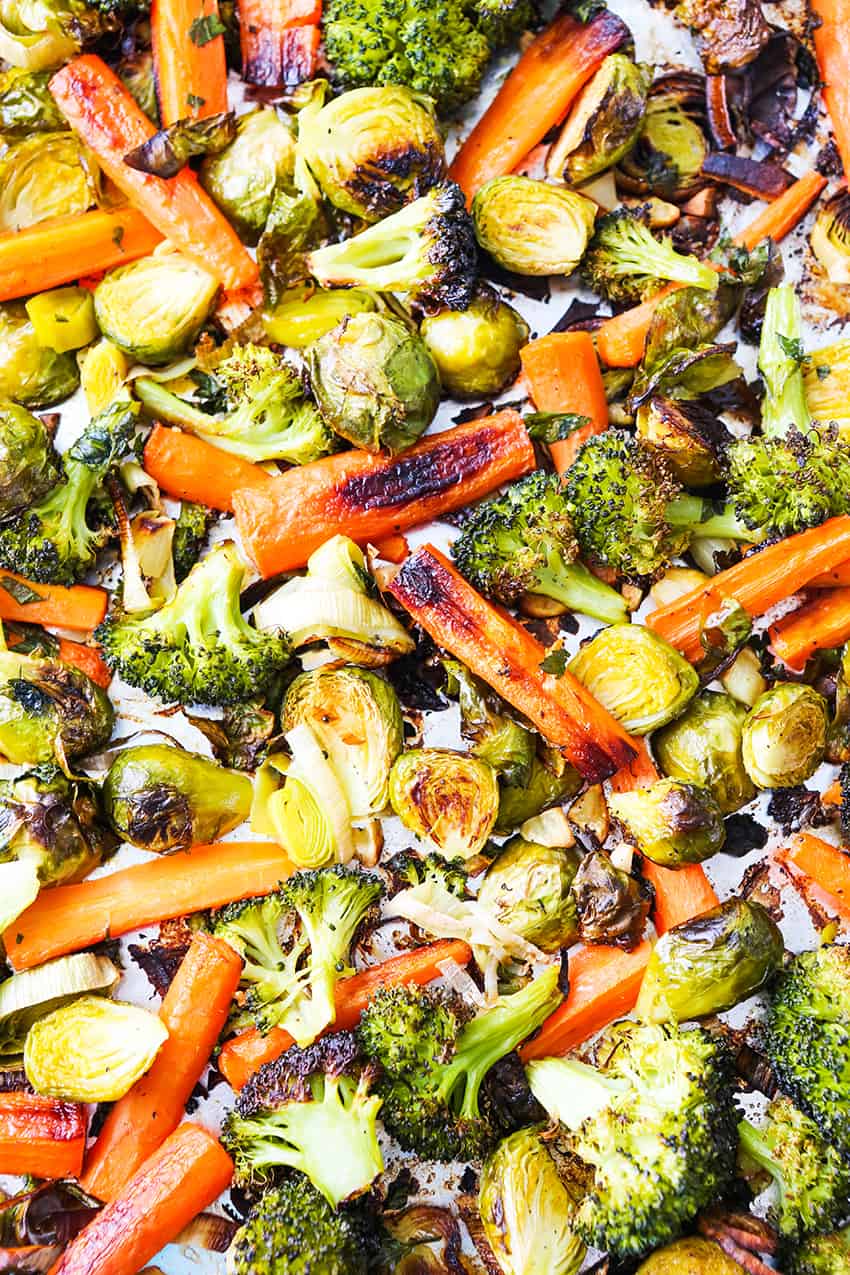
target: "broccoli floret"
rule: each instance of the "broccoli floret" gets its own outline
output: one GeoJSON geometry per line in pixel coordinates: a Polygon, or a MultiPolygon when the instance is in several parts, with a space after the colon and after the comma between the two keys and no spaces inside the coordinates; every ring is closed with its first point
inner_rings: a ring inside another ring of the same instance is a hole
{"type": "Polygon", "coordinates": [[[338,867],[296,873],[278,892],[258,899],[250,899],[228,905],[217,914],[214,931],[232,945],[245,960],[242,976],[246,1016],[265,1032],[277,1025],[287,1030],[301,1047],[309,1044],[335,1020],[334,991],[338,979],[348,972],[349,951],[359,926],[383,894],[379,880],[357,870],[338,867]]]}
{"type": "Polygon", "coordinates": [[[812,420],[807,403],[802,368],[803,356],[801,311],[792,285],[785,284],[768,291],[757,362],[764,382],[764,396],[761,407],[762,431],[766,436],[782,437],[793,427],[804,434],[811,428],[812,420]]]}
{"type": "Polygon", "coordinates": [[[203,505],[188,501],[183,501],[175,524],[172,545],[172,556],[176,583],[181,583],[198,560],[205,546],[209,532],[216,519],[216,512],[203,505]]]}
{"type": "Polygon", "coordinates": [[[596,222],[596,230],[583,259],[581,268],[585,282],[595,291],[615,303],[634,304],[657,292],[664,281],[672,281],[708,290],[717,289],[719,276],[715,269],[691,255],[684,255],[675,251],[669,238],[656,238],[645,224],[640,209],[621,208],[602,217],[596,222]]]}
{"type": "Polygon", "coordinates": [[[318,249],[308,256],[309,271],[322,286],[356,286],[382,291],[406,293],[424,309],[467,310],[475,294],[477,275],[477,248],[471,219],[467,211],[463,194],[457,184],[447,183],[432,189],[400,210],[347,240],[318,249]]]}
{"type": "Polygon", "coordinates": [[[486,38],[492,49],[496,49],[511,43],[536,22],[537,16],[535,7],[531,0],[473,0],[473,18],[478,28],[486,38]]]}
{"type": "Polygon", "coordinates": [[[751,437],[734,442],[727,451],[727,481],[731,503],[739,519],[761,536],[772,533],[787,536],[817,525],[829,518],[850,511],[850,448],[834,428],[803,434],[793,426],[784,438],[751,437]]]}
{"type": "Polygon", "coordinates": [[[129,683],[162,700],[183,703],[205,703],[223,705],[246,702],[266,690],[289,659],[289,646],[283,635],[255,630],[240,613],[240,592],[247,574],[231,541],[218,546],[192,569],[171,600],[155,613],[141,616],[112,613],[96,630],[107,664],[129,683]]]}
{"type": "Polygon", "coordinates": [[[595,577],[578,559],[579,550],[560,477],[540,470],[515,483],[502,493],[476,507],[464,524],[460,537],[454,543],[452,552],[460,572],[480,590],[507,605],[515,605],[525,593],[539,594],[555,599],[569,608],[608,623],[619,623],[628,618],[624,597],[595,577]]]}
{"type": "Polygon", "coordinates": [[[253,462],[283,460],[291,464],[303,464],[329,454],[337,447],[335,437],[324,423],[316,407],[306,399],[299,374],[271,349],[250,344],[236,346],[218,365],[210,378],[220,390],[215,399],[224,403],[223,415],[212,415],[172,393],[161,383],[146,377],[138,378],[134,386],[135,392],[151,416],[185,428],[224,450],[253,462]]]}
{"type": "Polygon", "coordinates": [[[363,1223],[358,1211],[347,1209],[334,1209],[303,1174],[294,1174],[280,1185],[265,1193],[248,1219],[236,1232],[228,1252],[228,1275],[366,1275],[368,1268],[368,1245],[364,1244],[363,1223]]]}
{"type": "Polygon", "coordinates": [[[421,856],[409,851],[397,854],[384,865],[391,876],[395,892],[410,886],[415,886],[427,881],[433,881],[458,898],[462,898],[466,895],[467,875],[462,859],[447,860],[437,853],[421,856]]]}
{"type": "Polygon", "coordinates": [[[702,1029],[644,1025],[623,1021],[606,1030],[597,1050],[597,1069],[559,1057],[531,1062],[527,1070],[533,1094],[549,1113],[572,1131],[571,1149],[595,1171],[593,1184],[578,1211],[574,1225],[587,1243],[619,1257],[639,1256],[674,1239],[701,1209],[719,1199],[734,1176],[737,1140],[731,1064],[724,1046],[702,1029]]]}
{"type": "Polygon", "coordinates": [[[797,955],[781,976],[770,1004],[765,1027],[766,1049],[782,1089],[818,1125],[824,1138],[846,1158],[850,1158],[850,946],[826,945],[816,950],[797,955]]]}
{"type": "Polygon", "coordinates": [[[376,1087],[383,1101],[381,1119],[402,1146],[432,1160],[473,1159],[485,1154],[500,1134],[491,1116],[481,1108],[481,1089],[489,1070],[540,1025],[559,1004],[558,968],[550,967],[518,992],[505,996],[464,1024],[461,1008],[423,989],[407,987],[382,988],[375,994],[360,1023],[359,1036],[365,1055],[381,1064],[382,1071],[376,1087]]]}
{"type": "Polygon", "coordinates": [[[0,530],[0,565],[20,573],[37,582],[71,584],[78,580],[91,568],[99,551],[112,533],[107,511],[107,498],[103,488],[104,479],[128,451],[135,429],[138,406],[121,400],[96,416],[62,458],[63,480],[45,497],[0,530]],[[94,526],[88,520],[94,514],[94,526]]]}
{"type": "Polygon", "coordinates": [[[787,1098],[779,1097],[768,1108],[766,1128],[760,1130],[744,1119],[738,1126],[745,1173],[748,1161],[752,1161],[773,1178],[778,1188],[777,1202],[771,1211],[771,1220],[785,1241],[797,1241],[807,1234],[828,1232],[843,1220],[850,1205],[850,1165],[821,1137],[817,1125],[800,1111],[787,1098]]]}
{"type": "Polygon", "coordinates": [[[826,1236],[809,1239],[789,1255],[788,1275],[847,1275],[850,1270],[850,1225],[841,1230],[826,1236]]]}

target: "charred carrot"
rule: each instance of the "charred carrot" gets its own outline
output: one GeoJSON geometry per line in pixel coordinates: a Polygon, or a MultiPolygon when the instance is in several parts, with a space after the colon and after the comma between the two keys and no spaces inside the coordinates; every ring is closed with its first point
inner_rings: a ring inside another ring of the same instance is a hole
{"type": "Polygon", "coordinates": [[[649,785],[657,780],[659,776],[645,741],[637,737],[632,741],[637,753],[630,763],[612,776],[610,780],[611,788],[616,792],[625,792],[649,785]]]}
{"type": "Polygon", "coordinates": [[[150,434],[144,449],[144,469],[168,495],[227,512],[232,511],[234,493],[244,489],[267,486],[274,480],[264,469],[185,432],[157,424],[150,434]]]}
{"type": "Polygon", "coordinates": [[[41,1178],[78,1177],[82,1165],[86,1141],[86,1114],[84,1105],[30,1093],[12,1091],[0,1094],[0,1174],[31,1175],[41,1178]]]}
{"type": "MultiPolygon", "coordinates": [[[[471,958],[471,949],[460,940],[441,940],[424,947],[405,952],[338,982],[335,991],[336,1016],[333,1030],[349,1030],[355,1026],[379,986],[423,985],[439,977],[444,962],[451,961],[465,966],[471,958]]],[[[217,1059],[219,1069],[234,1089],[241,1089],[250,1077],[265,1063],[279,1056],[294,1043],[290,1034],[279,1028],[274,1028],[265,1035],[254,1029],[242,1032],[224,1044],[217,1059]]]]}
{"type": "Polygon", "coordinates": [[[559,17],[528,46],[459,151],[451,167],[451,175],[470,200],[488,180],[511,173],[546,133],[562,119],[581,89],[608,55],[628,38],[628,30],[620,19],[604,9],[586,25],[566,13],[559,17]]]}
{"type": "Polygon", "coordinates": [[[49,1275],[135,1275],[200,1212],[211,1204],[230,1184],[234,1165],[217,1139],[200,1125],[186,1122],[175,1130],[166,1140],[136,1171],[116,1198],[105,1206],[69,1245],[49,1275]]]}
{"type": "Polygon", "coordinates": [[[94,682],[105,689],[109,686],[112,679],[112,673],[105,663],[97,647],[79,643],[63,638],[59,642],[59,659],[65,663],[70,664],[84,672],[94,682]]]}
{"type": "Polygon", "coordinates": [[[195,175],[187,168],[171,179],[163,179],[136,170],[124,163],[124,155],[150,138],[157,130],[118,78],[98,56],[89,54],[73,59],[50,79],[51,93],[70,124],[94,154],[102,170],[161,234],[217,277],[225,288],[237,289],[254,283],[259,272],[237,235],[200,186],[195,175]]]}
{"type": "Polygon", "coordinates": [[[158,922],[272,890],[294,870],[280,848],[271,842],[225,842],[196,846],[189,850],[136,865],[100,878],[45,890],[5,933],[6,950],[16,971],[26,969],[50,959],[158,922]]]}
{"type": "Polygon", "coordinates": [[[707,583],[669,605],[653,611],[647,618],[647,625],[694,661],[700,654],[700,628],[707,608],[711,609],[724,597],[734,597],[751,616],[756,617],[802,588],[814,577],[835,568],[850,557],[850,516],[844,515],[830,519],[820,526],[797,534],[750,555],[734,566],[717,574],[707,583]]]}
{"type": "Polygon", "coordinates": [[[734,236],[735,243],[751,251],[769,237],[778,243],[799,223],[826,185],[826,178],[815,171],[810,171],[796,181],[785,191],[775,199],[750,223],[734,236]]]}
{"type": "Polygon", "coordinates": [[[801,672],[810,658],[819,650],[840,646],[850,638],[850,588],[846,587],[823,592],[815,600],[772,625],[769,630],[772,651],[787,667],[801,672]]]}
{"type": "Polygon", "coordinates": [[[238,491],[232,500],[237,524],[244,544],[263,577],[304,566],[311,553],[334,534],[344,534],[364,546],[443,515],[485,495],[506,482],[529,473],[535,467],[534,450],[520,415],[511,409],[424,439],[403,454],[392,457],[351,450],[294,468],[264,487],[238,491]]]}
{"type": "Polygon", "coordinates": [[[812,0],[812,12],[816,20],[814,35],[815,52],[823,88],[823,99],[831,122],[836,144],[845,174],[850,173],[850,50],[847,39],[847,32],[850,27],[850,3],[846,0],[812,0]]]}
{"type": "Polygon", "coordinates": [[[659,302],[677,288],[677,284],[670,284],[646,301],[604,321],[596,332],[596,347],[602,363],[608,367],[623,368],[636,366],[642,359],[648,333],[659,302]]]}
{"type": "Polygon", "coordinates": [[[521,352],[522,370],[535,407],[542,412],[561,412],[587,417],[588,422],[564,439],[550,445],[550,451],[558,473],[565,473],[587,438],[608,429],[609,418],[605,389],[592,337],[586,332],[551,333],[529,343],[521,352]]]}
{"type": "Polygon", "coordinates": [[[850,916],[850,854],[808,833],[799,833],[793,837],[786,857],[803,873],[834,900],[836,908],[845,916],[850,916]]]}
{"type": "Polygon", "coordinates": [[[242,58],[243,78],[253,84],[271,86],[300,83],[313,77],[319,42],[319,25],[322,14],[322,0],[242,0],[239,7],[240,39],[242,58]]]}
{"type": "Polygon", "coordinates": [[[581,1044],[598,1031],[634,1008],[653,945],[645,940],[631,952],[616,947],[600,946],[585,946],[569,958],[569,991],[567,997],[543,1025],[537,1036],[520,1048],[520,1055],[524,1063],[542,1057],[563,1055],[581,1044]]]}
{"type": "Polygon", "coordinates": [[[155,83],[161,123],[166,126],[188,117],[201,118],[228,111],[226,56],[217,0],[153,0],[150,16],[155,83]]]}
{"type": "Polygon", "coordinates": [[[194,937],[163,1000],[159,1014],[169,1034],[150,1070],[111,1108],[101,1132],[86,1161],[86,1171],[81,1183],[86,1191],[103,1201],[113,1201],[143,1162],[180,1123],[187,1102],[206,1065],[227,1020],[240,979],[243,962],[233,948],[224,941],[199,930],[194,937]]]}
{"type": "Polygon", "coordinates": [[[483,599],[435,547],[426,545],[406,560],[389,585],[389,590],[439,646],[455,655],[538,728],[590,782],[599,782],[629,762],[636,755],[630,737],[599,702],[567,671],[557,677],[540,669],[547,651],[530,633],[507,614],[483,599]]]}
{"type": "Polygon", "coordinates": [[[12,572],[0,571],[0,619],[46,625],[88,632],[94,629],[103,619],[106,614],[108,595],[102,588],[80,585],[69,587],[34,583],[12,572]]]}

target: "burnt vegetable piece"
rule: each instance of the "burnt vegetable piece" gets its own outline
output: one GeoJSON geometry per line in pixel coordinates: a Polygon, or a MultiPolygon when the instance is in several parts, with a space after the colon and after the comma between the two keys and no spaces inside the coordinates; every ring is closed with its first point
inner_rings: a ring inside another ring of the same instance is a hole
{"type": "Polygon", "coordinates": [[[698,49],[707,73],[714,74],[740,69],[753,61],[767,44],[771,36],[771,30],[757,0],[731,0],[730,4],[717,0],[681,0],[676,10],[680,20],[694,32],[698,49]]]}
{"type": "Polygon", "coordinates": [[[720,419],[707,407],[698,401],[682,401],[659,394],[652,397],[638,408],[636,419],[637,434],[660,452],[676,479],[687,487],[709,487],[721,479],[725,452],[733,437],[720,419]]]}
{"type": "Polygon", "coordinates": [[[850,284],[850,192],[842,188],[819,208],[811,234],[810,241],[811,250],[824,270],[830,282],[834,284],[850,284]]]}
{"type": "Polygon", "coordinates": [[[648,88],[652,77],[651,67],[636,64],[624,53],[613,53],[608,56],[580,94],[547,158],[547,173],[552,180],[563,180],[570,184],[580,184],[622,160],[637,139],[643,122],[648,88]]]}
{"type": "Polygon", "coordinates": [[[592,233],[597,207],[587,198],[573,191],[523,176],[510,175],[492,179],[483,185],[473,199],[472,214],[477,241],[498,265],[519,275],[539,276],[571,274],[582,258],[592,233]],[[522,235],[516,232],[522,226],[522,235]]]}
{"type": "Polygon", "coordinates": [[[21,655],[4,648],[0,653],[0,752],[13,764],[26,765],[57,762],[65,770],[69,761],[102,748],[108,741],[112,731],[114,711],[106,692],[78,669],[57,660],[21,655]]]}
{"type": "Polygon", "coordinates": [[[226,112],[201,119],[188,118],[180,120],[159,131],[124,156],[124,162],[131,168],[161,178],[175,177],[192,157],[220,153],[234,140],[236,133],[236,120],[232,112],[226,112]]]}
{"type": "Polygon", "coordinates": [[[721,850],[725,841],[725,830],[720,808],[708,789],[670,779],[662,779],[650,785],[627,792],[610,794],[608,804],[611,814],[620,821],[637,844],[640,853],[653,862],[669,868],[675,868],[705,860],[721,850]]]}
{"type": "Polygon", "coordinates": [[[643,880],[616,867],[607,852],[599,850],[586,855],[579,866],[571,887],[575,901],[581,940],[586,943],[618,946],[627,950],[635,947],[641,941],[652,904],[652,890],[643,880]]]}
{"type": "Polygon", "coordinates": [[[112,853],[119,842],[104,820],[101,799],[97,788],[84,780],[67,778],[59,769],[47,763],[32,771],[0,783],[0,861],[34,862],[41,885],[56,885],[83,878],[112,853]]]}

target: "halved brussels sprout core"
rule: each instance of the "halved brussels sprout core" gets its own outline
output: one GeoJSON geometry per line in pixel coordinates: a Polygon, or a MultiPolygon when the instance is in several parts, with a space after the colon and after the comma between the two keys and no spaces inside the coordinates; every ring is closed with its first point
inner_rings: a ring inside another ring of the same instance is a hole
{"type": "Polygon", "coordinates": [[[68,131],[49,134],[41,133],[14,143],[7,148],[0,159],[0,231],[9,232],[19,231],[47,219],[84,212],[98,202],[99,186],[97,168],[76,136],[68,131]]]}
{"type": "Polygon", "coordinates": [[[61,1006],[85,994],[110,994],[118,984],[122,974],[109,958],[85,952],[58,958],[36,968],[19,973],[0,983],[0,1056],[14,1056],[22,1051],[28,1031],[35,1022],[61,1006]]]}
{"type": "Polygon", "coordinates": [[[714,798],[707,789],[673,779],[662,779],[648,786],[628,792],[610,794],[608,802],[610,813],[622,822],[636,842],[641,853],[653,862],[671,868],[700,862],[718,852],[725,842],[725,828],[721,812],[714,798]]]}
{"type": "Polygon", "coordinates": [[[737,810],[755,797],[756,789],[744,765],[742,755],[742,729],[747,716],[747,710],[729,695],[719,692],[705,691],[693,700],[679,719],[666,726],[653,737],[653,750],[664,775],[710,790],[724,816],[737,810]]]}
{"type": "Polygon", "coordinates": [[[22,302],[10,302],[0,307],[0,397],[33,408],[45,408],[55,405],[72,395],[79,385],[79,372],[73,352],[59,353],[41,344],[37,338],[34,326],[22,302]]]}
{"type": "Polygon", "coordinates": [[[220,153],[205,157],[200,170],[200,181],[209,195],[244,237],[254,239],[262,231],[270,211],[275,190],[280,183],[292,177],[295,163],[295,141],[290,128],[272,107],[267,107],[245,114],[238,120],[236,138],[220,153]]]}
{"type": "Polygon", "coordinates": [[[704,487],[719,481],[721,477],[720,444],[728,438],[728,433],[720,421],[698,403],[691,403],[661,396],[654,396],[637,410],[636,423],[638,434],[660,451],[678,481],[687,487],[704,487]]]}
{"type": "Polygon", "coordinates": [[[499,805],[499,789],[495,773],[489,765],[469,755],[444,749],[422,748],[403,753],[396,761],[390,774],[390,799],[393,809],[404,825],[430,848],[447,858],[471,859],[482,851],[495,824],[499,805]]]}
{"type": "Polygon", "coordinates": [[[486,874],[478,895],[478,902],[494,914],[498,921],[545,952],[555,952],[574,943],[579,938],[575,901],[570,889],[582,855],[573,848],[549,847],[515,837],[508,841],[486,874]]]}
{"type": "Polygon", "coordinates": [[[647,92],[652,76],[652,69],[637,65],[625,54],[615,53],[605,58],[601,66],[579,95],[547,159],[547,172],[551,179],[579,185],[620,161],[635,142],[643,121],[647,92]]]}
{"type": "Polygon", "coordinates": [[[603,629],[582,646],[570,662],[569,670],[609,711],[630,733],[645,735],[669,722],[681,713],[698,690],[699,678],[690,663],[668,643],[643,626],[636,624],[617,624],[603,629]]]}
{"type": "Polygon", "coordinates": [[[776,684],[759,697],[743,725],[743,762],[748,775],[759,788],[780,788],[796,786],[811,777],[824,758],[829,721],[827,700],[811,687],[795,683],[776,684]]]}
{"type": "Polygon", "coordinates": [[[376,313],[380,308],[379,297],[364,289],[323,289],[309,286],[290,290],[273,308],[264,311],[262,318],[264,329],[270,339],[283,345],[300,350],[305,349],[336,327],[346,318],[358,313],[376,313]]]}
{"type": "Polygon", "coordinates": [[[480,245],[503,268],[526,276],[569,275],[574,271],[584,253],[594,226],[596,206],[592,201],[573,191],[522,176],[510,175],[489,180],[473,199],[472,213],[476,237],[480,245]]]}
{"type": "Polygon", "coordinates": [[[520,350],[528,342],[529,328],[518,312],[488,291],[482,291],[465,311],[444,310],[425,318],[420,327],[420,333],[437,366],[443,388],[456,398],[480,398],[498,394],[515,379],[520,369],[520,350]]]}
{"type": "Polygon", "coordinates": [[[188,258],[172,251],[159,252],[108,272],[95,290],[95,312],[101,332],[116,346],[131,357],[152,365],[164,364],[184,353],[198,335],[212,308],[218,289],[217,279],[188,258]]]}
{"type": "Polygon", "coordinates": [[[814,255],[826,273],[831,284],[850,284],[850,192],[843,189],[820,207],[810,236],[810,245],[814,255]]]}

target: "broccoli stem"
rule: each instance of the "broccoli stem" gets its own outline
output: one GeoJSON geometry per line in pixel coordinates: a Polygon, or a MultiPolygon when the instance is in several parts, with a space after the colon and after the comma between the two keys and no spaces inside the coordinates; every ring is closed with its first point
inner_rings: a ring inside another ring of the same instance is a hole
{"type": "Polygon", "coordinates": [[[148,377],[139,377],[134,384],[134,392],[148,412],[154,419],[208,433],[212,432],[213,423],[209,415],[201,411],[168,390],[163,385],[148,377]]]}
{"type": "Polygon", "coordinates": [[[787,284],[770,290],[768,294],[757,362],[765,384],[765,393],[762,405],[762,433],[769,437],[785,437],[794,426],[803,434],[812,429],[812,419],[806,399],[801,363],[803,354],[801,312],[793,287],[787,284]]]}
{"type": "Polygon", "coordinates": [[[678,253],[667,239],[660,240],[655,238],[647,227],[638,221],[630,220],[628,227],[630,241],[624,236],[612,255],[611,267],[614,273],[620,275],[644,275],[659,279],[693,286],[709,291],[716,290],[719,278],[717,270],[693,256],[678,253]]]}
{"type": "Polygon", "coordinates": [[[738,1125],[738,1130],[740,1145],[747,1157],[769,1174],[778,1186],[782,1195],[784,1185],[780,1167],[767,1143],[762,1136],[760,1131],[746,1119],[742,1119],[738,1125]]]}
{"type": "Polygon", "coordinates": [[[552,598],[562,603],[571,611],[576,611],[606,623],[620,623],[626,620],[628,613],[626,604],[621,594],[601,581],[580,562],[570,564],[560,563],[555,567],[550,566],[537,575],[533,592],[552,598]]]}
{"type": "Polygon", "coordinates": [[[625,1082],[609,1079],[593,1067],[573,1059],[547,1058],[528,1064],[527,1075],[533,1095],[552,1118],[556,1119],[572,1132],[576,1132],[584,1123],[607,1108],[617,1094],[625,1092],[628,1087],[625,1082]]]}
{"type": "Polygon", "coordinates": [[[699,497],[686,495],[677,498],[668,504],[665,516],[670,526],[687,528],[700,537],[725,538],[748,541],[759,538],[759,533],[740,520],[731,505],[726,505],[717,513],[711,513],[711,504],[699,497]]]}

